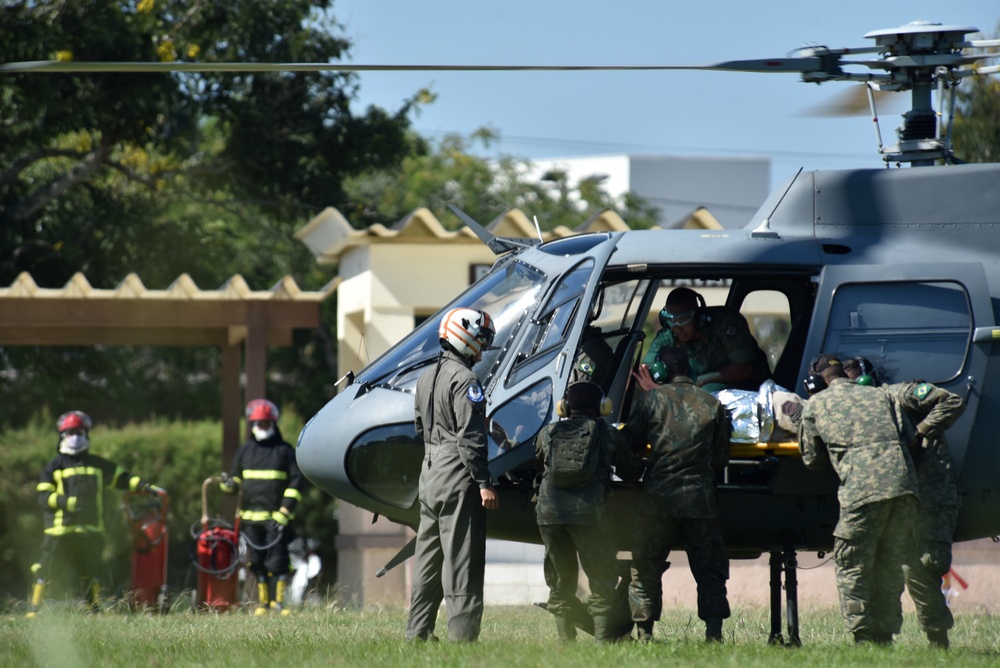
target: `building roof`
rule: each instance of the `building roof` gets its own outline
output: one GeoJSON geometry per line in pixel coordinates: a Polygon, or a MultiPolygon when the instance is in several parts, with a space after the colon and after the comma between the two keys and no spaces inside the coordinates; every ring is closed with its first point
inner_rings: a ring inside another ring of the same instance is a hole
{"type": "MultiPolygon", "coordinates": [[[[328,206],[293,235],[308,247],[321,263],[335,263],[346,250],[354,247],[387,243],[400,244],[448,243],[477,244],[482,243],[471,229],[464,227],[455,231],[446,230],[433,213],[425,207],[416,209],[390,228],[380,224],[375,224],[366,229],[355,229],[337,209],[328,206]]],[[[629,231],[629,227],[617,213],[611,210],[603,210],[592,216],[575,229],[559,226],[541,234],[543,242],[587,232],[608,232],[629,231]]],[[[510,209],[485,227],[496,237],[523,238],[537,239],[538,232],[533,222],[520,209],[510,209]]],[[[718,229],[722,227],[707,209],[701,207],[690,214],[677,226],[687,228],[718,229]]]]}
{"type": "Polygon", "coordinates": [[[337,278],[320,291],[302,291],[291,276],[285,276],[268,290],[253,291],[241,275],[234,275],[217,290],[201,290],[187,274],[182,274],[167,289],[149,290],[135,273],[128,274],[114,289],[94,289],[82,273],[77,273],[61,288],[40,288],[30,274],[22,272],[8,288],[0,288],[0,345],[83,345],[106,344],[133,345],[230,345],[244,340],[251,319],[264,319],[269,345],[283,345],[290,341],[292,329],[317,327],[319,303],[333,292],[341,279],[337,278]]]}

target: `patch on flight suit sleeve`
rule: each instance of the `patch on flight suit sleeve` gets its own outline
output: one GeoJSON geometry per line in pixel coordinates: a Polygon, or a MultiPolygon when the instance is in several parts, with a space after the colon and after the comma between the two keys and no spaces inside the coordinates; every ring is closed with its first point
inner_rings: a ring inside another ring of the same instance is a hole
{"type": "Polygon", "coordinates": [[[594,365],[590,362],[586,360],[582,360],[578,365],[578,370],[588,376],[592,376],[594,372],[594,365]]]}
{"type": "Polygon", "coordinates": [[[922,383],[916,387],[913,393],[918,399],[922,399],[926,397],[929,392],[931,391],[932,387],[929,383],[922,383]]]}
{"type": "Polygon", "coordinates": [[[735,335],[737,333],[738,329],[735,325],[730,325],[725,331],[725,335],[730,337],[735,335]]]}
{"type": "Polygon", "coordinates": [[[469,385],[467,392],[468,399],[474,403],[479,403],[486,399],[482,388],[478,381],[475,381],[469,385]]]}

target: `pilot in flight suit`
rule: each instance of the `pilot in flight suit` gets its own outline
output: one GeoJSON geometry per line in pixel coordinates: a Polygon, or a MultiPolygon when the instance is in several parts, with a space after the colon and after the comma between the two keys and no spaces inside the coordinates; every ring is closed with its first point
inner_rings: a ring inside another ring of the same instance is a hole
{"type": "Polygon", "coordinates": [[[416,538],[414,575],[406,639],[431,640],[442,598],[446,604],[449,640],[474,642],[479,636],[483,609],[486,527],[485,510],[498,508],[498,499],[489,474],[484,391],[471,368],[492,341],[494,334],[491,318],[485,312],[459,307],[448,312],[442,320],[439,329],[442,350],[436,364],[421,375],[416,384],[415,411],[416,432],[423,438],[425,452],[419,479],[420,520],[416,538]]]}

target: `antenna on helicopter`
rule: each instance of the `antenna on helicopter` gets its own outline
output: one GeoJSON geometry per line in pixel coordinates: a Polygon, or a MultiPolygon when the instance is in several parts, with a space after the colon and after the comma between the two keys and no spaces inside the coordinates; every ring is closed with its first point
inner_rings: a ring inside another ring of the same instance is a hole
{"type": "Polygon", "coordinates": [[[537,215],[533,215],[533,219],[537,234],[538,234],[539,242],[543,241],[542,235],[539,224],[537,219],[537,215]]]}
{"type": "Polygon", "coordinates": [[[770,218],[780,205],[803,170],[803,167],[800,167],[779,199],[767,217],[766,216],[760,225],[751,232],[751,238],[766,238],[779,239],[780,235],[777,232],[770,229],[770,218]]]}
{"type": "MultiPolygon", "coordinates": [[[[464,224],[470,228],[497,256],[519,248],[524,249],[538,244],[532,240],[528,241],[506,237],[498,237],[492,234],[484,227],[457,207],[449,203],[448,208],[460,218],[464,224]]],[[[539,233],[539,243],[542,237],[539,233]]]]}

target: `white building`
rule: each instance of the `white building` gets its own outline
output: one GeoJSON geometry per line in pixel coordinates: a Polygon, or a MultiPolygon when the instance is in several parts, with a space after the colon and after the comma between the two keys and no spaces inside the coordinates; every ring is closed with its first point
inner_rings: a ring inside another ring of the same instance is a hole
{"type": "Polygon", "coordinates": [[[620,155],[533,160],[529,176],[540,181],[547,175],[566,174],[568,186],[573,190],[581,180],[596,177],[603,178],[603,189],[616,198],[630,191],[661,210],[660,226],[664,228],[677,227],[701,206],[708,209],[725,228],[738,228],[746,224],[770,192],[770,159],[766,157],[699,157],[620,155]]]}

